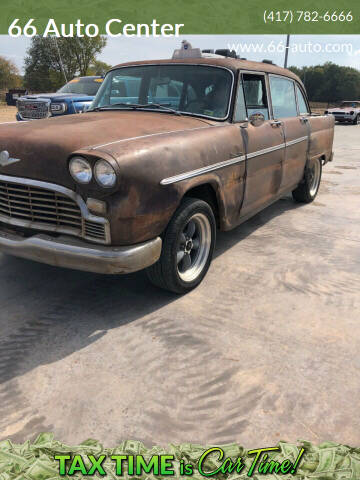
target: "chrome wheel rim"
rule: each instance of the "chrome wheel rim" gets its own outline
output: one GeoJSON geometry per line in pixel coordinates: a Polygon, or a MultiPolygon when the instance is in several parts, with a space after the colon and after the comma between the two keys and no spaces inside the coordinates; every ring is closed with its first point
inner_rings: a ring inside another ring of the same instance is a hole
{"type": "Polygon", "coordinates": [[[189,219],[180,235],[177,251],[176,261],[177,263],[177,271],[181,280],[185,282],[192,282],[201,274],[207,262],[210,250],[212,233],[210,222],[206,215],[200,213],[196,213],[189,219]]]}
{"type": "Polygon", "coordinates": [[[309,182],[309,192],[312,197],[316,195],[319,185],[320,181],[321,169],[320,161],[316,160],[311,168],[309,168],[308,178],[309,182]]]}

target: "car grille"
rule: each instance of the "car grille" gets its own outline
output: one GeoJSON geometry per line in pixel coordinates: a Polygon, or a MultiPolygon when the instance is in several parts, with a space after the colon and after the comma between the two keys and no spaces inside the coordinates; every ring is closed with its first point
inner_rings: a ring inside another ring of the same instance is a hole
{"type": "Polygon", "coordinates": [[[19,113],[23,119],[39,119],[48,118],[50,115],[50,102],[42,102],[27,100],[22,100],[17,103],[19,113]]]}
{"type": "Polygon", "coordinates": [[[10,224],[47,231],[69,234],[82,237],[100,243],[108,243],[106,226],[106,222],[100,223],[94,221],[83,217],[79,205],[71,198],[61,193],[48,189],[26,184],[12,183],[12,182],[0,180],[0,221],[10,224]]]}
{"type": "Polygon", "coordinates": [[[334,116],[335,115],[339,115],[343,116],[346,114],[343,112],[332,112],[334,116]]]}

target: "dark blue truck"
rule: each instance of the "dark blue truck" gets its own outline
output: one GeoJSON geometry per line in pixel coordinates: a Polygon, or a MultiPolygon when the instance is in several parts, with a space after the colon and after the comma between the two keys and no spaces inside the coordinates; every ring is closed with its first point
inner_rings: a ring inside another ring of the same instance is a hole
{"type": "Polygon", "coordinates": [[[17,107],[18,111],[16,117],[18,121],[26,121],[47,118],[53,116],[65,115],[85,112],[91,104],[103,80],[101,76],[88,76],[86,77],[77,77],[67,83],[55,93],[49,93],[26,95],[19,98],[17,102],[17,107]]]}

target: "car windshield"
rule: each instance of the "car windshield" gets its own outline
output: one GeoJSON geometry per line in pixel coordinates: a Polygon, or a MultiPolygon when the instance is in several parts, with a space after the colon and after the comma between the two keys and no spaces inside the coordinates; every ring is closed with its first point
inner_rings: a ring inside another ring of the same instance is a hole
{"type": "Polygon", "coordinates": [[[175,112],[185,114],[199,115],[216,119],[225,119],[228,114],[233,78],[231,72],[224,68],[194,65],[161,64],[163,65],[145,65],[119,68],[108,73],[90,109],[117,109],[138,108],[151,110],[156,108],[160,112],[175,112]]]}
{"type": "Polygon", "coordinates": [[[343,102],[341,105],[342,108],[350,108],[348,107],[355,108],[359,108],[360,104],[360,102],[343,102]]]}
{"type": "Polygon", "coordinates": [[[75,78],[70,81],[56,92],[59,93],[67,93],[78,94],[82,95],[95,96],[98,91],[101,84],[102,84],[103,78],[75,78]]]}

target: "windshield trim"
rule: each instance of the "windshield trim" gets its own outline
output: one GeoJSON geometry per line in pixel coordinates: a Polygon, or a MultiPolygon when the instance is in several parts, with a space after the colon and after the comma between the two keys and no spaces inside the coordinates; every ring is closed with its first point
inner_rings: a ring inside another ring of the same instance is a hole
{"type": "MultiPolygon", "coordinates": [[[[131,64],[121,67],[117,67],[110,70],[105,75],[103,83],[105,83],[106,77],[112,72],[118,70],[129,68],[148,66],[177,65],[195,66],[217,68],[225,70],[230,72],[232,80],[226,115],[224,117],[220,117],[208,116],[203,114],[199,114],[190,112],[186,112],[179,110],[179,112],[182,115],[194,116],[216,121],[225,121],[229,118],[231,107],[234,88],[235,79],[235,75],[233,71],[229,68],[222,66],[207,64],[191,63],[169,62],[164,63],[144,63],[131,64]]],[[[160,112],[160,109],[152,109],[142,109],[138,111],[149,111],[160,112]]],[[[125,108],[112,109],[115,110],[131,110],[125,108]]],[[[91,109],[86,112],[95,111],[91,109]]],[[[109,108],[108,110],[113,110],[109,108]]]]}

